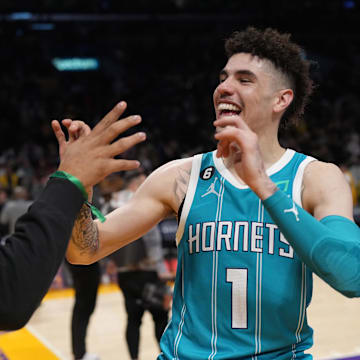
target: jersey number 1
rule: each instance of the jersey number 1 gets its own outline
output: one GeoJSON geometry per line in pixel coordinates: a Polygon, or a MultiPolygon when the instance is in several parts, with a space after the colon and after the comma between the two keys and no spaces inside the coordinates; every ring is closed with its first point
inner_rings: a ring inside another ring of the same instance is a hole
{"type": "Polygon", "coordinates": [[[230,282],[232,285],[232,296],[231,301],[232,307],[231,311],[232,321],[232,328],[239,329],[247,329],[247,281],[248,269],[228,268],[226,271],[226,282],[230,282]]]}

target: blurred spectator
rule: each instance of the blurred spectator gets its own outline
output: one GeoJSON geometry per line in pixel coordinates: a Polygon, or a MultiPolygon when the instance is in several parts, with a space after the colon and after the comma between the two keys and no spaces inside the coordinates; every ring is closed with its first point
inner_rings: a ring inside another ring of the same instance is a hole
{"type": "MultiPolygon", "coordinates": [[[[171,296],[169,290],[161,279],[167,280],[169,276],[164,263],[161,240],[161,234],[157,226],[140,239],[122,248],[111,255],[110,257],[116,265],[118,284],[123,293],[125,301],[125,308],[128,316],[127,320],[126,337],[129,352],[132,360],[138,359],[141,321],[144,313],[147,309],[151,314],[155,324],[155,338],[159,341],[168,321],[168,311],[170,306],[171,296]]],[[[120,206],[128,201],[146,177],[141,171],[135,170],[125,174],[124,179],[125,189],[121,191],[117,194],[117,205],[120,206]]]]}
{"type": "Polygon", "coordinates": [[[28,209],[32,202],[32,201],[28,200],[28,191],[23,187],[17,186],[14,190],[13,200],[7,201],[3,208],[1,212],[0,221],[3,225],[8,225],[8,233],[10,234],[14,232],[16,220],[22,215],[26,213],[28,209]]]}
{"type": "MultiPolygon", "coordinates": [[[[1,213],[4,206],[8,200],[8,195],[6,190],[0,187],[0,219],[1,217],[1,213]]],[[[0,220],[0,239],[1,239],[6,235],[8,234],[8,224],[2,224],[0,220]]]]}
{"type": "Polygon", "coordinates": [[[171,275],[175,279],[177,264],[177,256],[176,235],[178,224],[175,216],[171,216],[161,221],[158,225],[160,232],[162,240],[162,245],[165,263],[167,270],[171,275]]]}
{"type": "Polygon", "coordinates": [[[6,163],[0,174],[0,186],[6,190],[9,194],[12,194],[14,189],[19,183],[19,178],[14,170],[14,166],[13,162],[9,162],[7,163],[6,163]]]}
{"type": "MultiPolygon", "coordinates": [[[[74,360],[100,360],[100,357],[96,354],[87,352],[87,344],[86,340],[89,323],[91,316],[95,310],[98,290],[99,285],[101,281],[101,267],[99,261],[89,265],[75,265],[71,264],[65,260],[65,265],[70,272],[72,280],[72,284],[75,291],[75,302],[72,310],[71,329],[71,336],[72,352],[74,356],[74,360]]],[[[100,201],[99,187],[95,186],[93,189],[93,198],[92,202],[97,208],[101,207],[100,201]]]]}
{"type": "Polygon", "coordinates": [[[351,189],[352,196],[353,200],[353,203],[354,207],[358,205],[358,201],[359,195],[357,191],[357,187],[353,176],[351,171],[346,164],[342,164],[341,163],[340,168],[344,175],[351,189]]]}
{"type": "Polygon", "coordinates": [[[0,187],[0,215],[1,213],[1,212],[4,206],[8,200],[8,194],[6,190],[5,189],[0,187]]]}
{"type": "Polygon", "coordinates": [[[72,276],[73,282],[73,286],[75,290],[75,301],[72,313],[71,328],[71,335],[72,351],[74,356],[74,360],[101,360],[96,354],[88,353],[86,350],[86,336],[90,318],[96,306],[97,293],[101,275],[99,262],[96,262],[90,265],[73,265],[65,261],[72,276]]]}

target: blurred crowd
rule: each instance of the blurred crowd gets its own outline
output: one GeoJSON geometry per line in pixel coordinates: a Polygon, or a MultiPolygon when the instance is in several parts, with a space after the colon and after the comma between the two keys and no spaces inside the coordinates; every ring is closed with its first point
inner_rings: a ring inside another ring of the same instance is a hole
{"type": "MultiPolygon", "coordinates": [[[[35,200],[58,162],[57,144],[50,125],[52,119],[72,118],[85,120],[91,127],[119,100],[126,100],[129,105],[125,115],[142,114],[143,121],[140,127],[148,133],[148,141],[125,154],[126,157],[139,159],[147,173],[170,160],[214,149],[212,93],[218,81],[218,74],[225,62],[223,47],[224,34],[229,34],[231,26],[192,22],[168,25],[164,23],[141,24],[130,22],[122,23],[87,24],[77,23],[56,24],[54,31],[32,31],[29,24],[0,25],[1,72],[0,105],[0,207],[15,196],[15,188],[20,185],[27,190],[27,200],[35,200]],[[100,66],[97,71],[60,72],[52,64],[53,57],[92,56],[98,58],[100,66]],[[144,25],[149,25],[149,32],[143,32],[144,25]]],[[[360,151],[359,132],[360,102],[359,95],[360,72],[356,65],[360,55],[359,46],[350,39],[333,38],[334,46],[341,42],[342,53],[329,53],[322,42],[313,44],[299,33],[295,38],[307,48],[306,56],[313,62],[312,73],[316,86],[313,98],[307,109],[304,117],[297,125],[281,130],[280,141],[283,145],[341,166],[353,187],[355,204],[359,198],[360,176],[360,151]]],[[[105,204],[112,192],[121,189],[121,174],[115,174],[98,186],[98,199],[105,204]]]]}
{"type": "MultiPolygon", "coordinates": [[[[35,31],[30,23],[0,24],[0,135],[0,240],[6,242],[6,235],[14,231],[15,220],[24,213],[39,194],[59,162],[57,143],[50,126],[51,120],[68,118],[85,120],[92,128],[120,99],[129,103],[125,115],[140,114],[144,120],[139,128],[147,133],[148,140],[122,156],[140,160],[144,174],[171,160],[213,150],[216,146],[214,141],[212,93],[218,82],[218,74],[225,62],[223,47],[224,34],[230,34],[234,26],[225,22],[219,23],[189,21],[172,23],[150,20],[144,22],[102,23],[55,23],[52,31],[35,31]],[[52,64],[54,57],[76,57],[95,57],[99,62],[99,69],[94,71],[59,72],[52,64]]],[[[280,130],[280,143],[284,146],[338,165],[345,174],[353,193],[355,221],[360,224],[360,121],[360,93],[359,89],[360,75],[357,64],[360,56],[360,46],[349,37],[332,37],[331,46],[341,48],[341,52],[332,52],[328,39],[316,37],[314,41],[302,34],[295,34],[296,40],[307,48],[305,55],[312,61],[311,73],[316,85],[315,92],[303,118],[298,123],[280,130]]],[[[95,306],[97,288],[100,282],[120,282],[125,290],[124,277],[144,275],[127,264],[119,263],[106,259],[93,270],[93,291],[85,315],[80,315],[75,305],[72,326],[73,337],[82,340],[73,342],[75,358],[82,358],[85,352],[84,339],[89,318],[95,306]]],[[[94,204],[106,214],[121,205],[121,197],[129,193],[128,180],[125,173],[114,173],[94,188],[94,204]]],[[[148,302],[148,291],[145,285],[137,290],[141,305],[127,309],[133,318],[128,324],[127,339],[132,358],[137,358],[138,332],[144,308],[155,314],[154,320],[162,330],[167,320],[168,306],[152,309],[148,302]]],[[[174,278],[176,270],[176,256],[175,235],[177,224],[174,217],[159,224],[163,260],[166,268],[159,276],[163,282],[174,278]]],[[[60,288],[73,285],[79,289],[85,284],[79,280],[90,277],[69,265],[62,266],[54,280],[53,287],[60,288]]],[[[159,5],[167,3],[170,12],[192,3],[195,10],[201,10],[200,1],[175,0],[170,3],[162,0],[159,5]]],[[[107,0],[86,2],[106,12],[107,6],[126,3],[107,0]]],[[[132,289],[128,289],[128,297],[134,305],[132,289]]],[[[12,2],[6,1],[7,6],[13,11],[12,2]]],[[[158,280],[151,268],[154,284],[158,280]]],[[[79,296],[76,303],[84,302],[79,296]]]]}

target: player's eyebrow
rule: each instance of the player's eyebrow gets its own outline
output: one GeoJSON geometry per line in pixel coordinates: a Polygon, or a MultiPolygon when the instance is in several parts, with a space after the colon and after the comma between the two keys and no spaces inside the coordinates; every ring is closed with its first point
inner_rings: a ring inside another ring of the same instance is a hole
{"type": "MultiPolygon", "coordinates": [[[[254,75],[256,74],[251,71],[246,69],[240,69],[236,71],[235,70],[235,75],[239,76],[240,75],[244,75],[249,76],[254,79],[258,78],[254,75]]],[[[223,76],[227,77],[228,75],[228,71],[227,73],[226,69],[222,69],[219,74],[220,77],[223,76]]]]}

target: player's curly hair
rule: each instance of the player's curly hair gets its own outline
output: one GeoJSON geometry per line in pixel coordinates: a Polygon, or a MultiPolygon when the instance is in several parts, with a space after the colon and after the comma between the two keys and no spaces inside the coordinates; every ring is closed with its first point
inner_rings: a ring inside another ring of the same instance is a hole
{"type": "Polygon", "coordinates": [[[248,53],[259,58],[268,60],[280,71],[286,76],[294,93],[294,99],[287,109],[283,117],[283,125],[290,123],[296,123],[299,118],[303,115],[305,107],[313,90],[313,83],[309,76],[310,62],[304,58],[303,51],[300,46],[294,43],[290,39],[290,34],[281,34],[276,30],[271,28],[267,28],[263,31],[249,26],[246,30],[239,32],[235,32],[225,41],[225,50],[228,58],[237,53],[248,53]]]}

